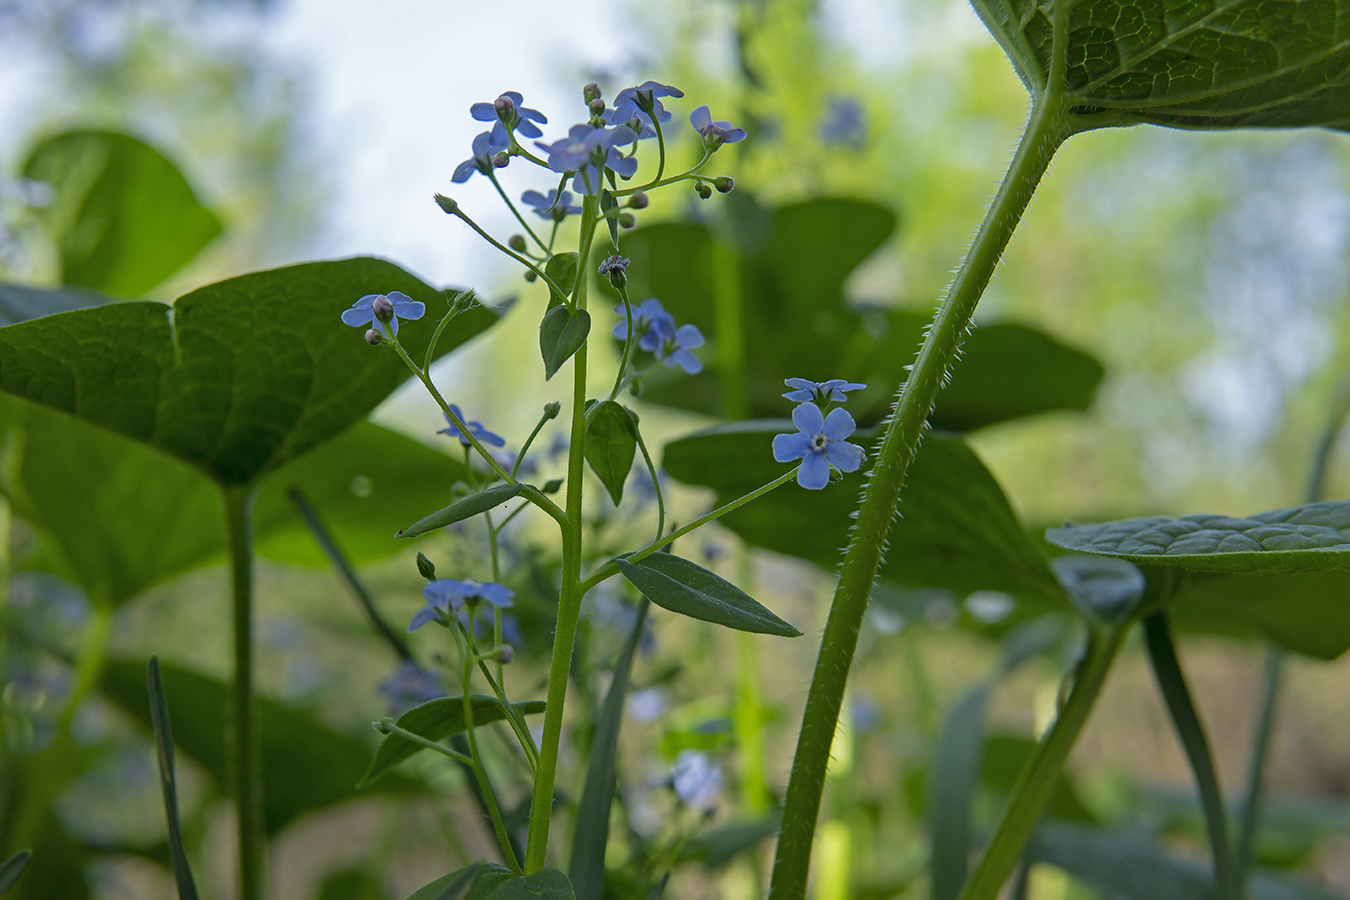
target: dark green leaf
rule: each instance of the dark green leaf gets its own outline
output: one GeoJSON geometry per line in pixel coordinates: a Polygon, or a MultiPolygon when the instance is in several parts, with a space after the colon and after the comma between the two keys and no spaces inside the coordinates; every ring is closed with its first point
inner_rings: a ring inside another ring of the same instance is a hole
{"type": "Polygon", "coordinates": [[[4,893],[13,887],[24,871],[31,857],[31,851],[25,849],[13,855],[0,864],[0,894],[4,893]]]}
{"type": "MultiPolygon", "coordinates": [[[[486,900],[487,896],[511,876],[510,870],[496,863],[483,864],[479,861],[450,873],[431,882],[412,894],[407,900],[444,900],[447,889],[462,889],[461,883],[468,875],[473,877],[472,886],[463,900],[486,900]]],[[[452,892],[449,896],[455,900],[461,900],[452,892]]]]}
{"type": "Polygon", "coordinates": [[[558,370],[585,342],[589,333],[591,322],[589,314],[586,310],[572,310],[565,303],[551,307],[546,313],[540,327],[540,349],[544,361],[546,380],[550,379],[558,370]]]}
{"type": "Polygon", "coordinates": [[[620,558],[616,561],[622,574],[650,600],[665,609],[700,620],[747,632],[791,637],[800,636],[800,632],[732,584],[692,562],[667,553],[655,553],[638,562],[620,558]]]}
{"type": "Polygon", "coordinates": [[[116,298],[97,292],[76,287],[67,287],[59,289],[45,289],[0,282],[0,326],[12,324],[61,312],[88,308],[118,302],[116,298]]]}
{"type": "Polygon", "coordinates": [[[1070,599],[1084,616],[1091,620],[1114,624],[1123,622],[1133,615],[1145,593],[1146,579],[1138,567],[1126,561],[1109,558],[1069,555],[1052,560],[1052,569],[1070,599]]]}
{"type": "MultiPolygon", "coordinates": [[[[389,262],[362,258],[300,265],[242,276],[199,289],[179,299],[172,309],[156,303],[132,302],[65,313],[0,328],[0,389],[77,416],[180,457],[227,485],[246,485],[341,432],[372,409],[410,374],[396,355],[368,346],[357,331],[338,321],[343,308],[360,295],[399,290],[427,303],[433,315],[401,326],[400,338],[414,358],[425,351],[441,294],[389,262]]],[[[461,315],[437,348],[447,352],[496,320],[493,312],[477,307],[461,315]]]]}
{"type": "MultiPolygon", "coordinates": [[[[1063,603],[1063,594],[1051,573],[1041,547],[1026,534],[994,477],[964,442],[953,436],[929,435],[920,445],[892,531],[882,577],[898,585],[913,587],[942,587],[961,594],[984,589],[1005,591],[1052,608],[1063,603]]],[[[753,545],[806,559],[826,567],[836,566],[847,541],[861,483],[850,484],[847,475],[845,483],[810,492],[790,483],[718,520],[753,545]]],[[[751,421],[717,426],[666,444],[663,465],[667,472],[682,481],[716,489],[720,505],[781,475],[784,465],[773,461],[771,446],[774,434],[796,430],[789,421],[751,421]]],[[[867,436],[855,436],[854,440],[867,447],[867,436]]]]}
{"type": "Polygon", "coordinates": [[[505,881],[487,896],[487,900],[575,900],[572,886],[566,875],[557,869],[547,867],[531,875],[512,878],[505,881]]]}
{"type": "Polygon", "coordinates": [[[348,869],[325,876],[315,900],[386,900],[379,878],[364,869],[348,869]]]}
{"type": "Polygon", "coordinates": [[[621,502],[624,484],[632,468],[637,448],[637,425],[631,413],[617,401],[605,400],[591,406],[586,415],[586,434],[585,459],[599,478],[616,506],[621,502]]]}
{"type": "Polygon", "coordinates": [[[619,231],[617,203],[610,192],[602,189],[600,196],[600,211],[607,225],[613,247],[617,251],[619,247],[619,231]]]}
{"type": "MultiPolygon", "coordinates": [[[[438,741],[466,730],[462,697],[439,698],[420,705],[401,715],[396,723],[401,728],[433,741],[438,741]]],[[[362,787],[367,786],[396,766],[425,748],[397,735],[391,733],[383,739],[360,781],[362,787]]],[[[490,696],[473,695],[472,704],[475,727],[504,719],[507,712],[498,699],[490,696]]],[[[545,707],[544,701],[528,701],[512,704],[521,715],[541,714],[545,707]]]]}
{"type": "Polygon", "coordinates": [[[523,483],[518,482],[513,484],[501,484],[481,490],[419,520],[406,529],[402,529],[394,536],[400,538],[413,538],[486,512],[517,496],[524,488],[523,483]]]}
{"type": "Polygon", "coordinates": [[[58,248],[63,282],[125,296],[141,296],[193,259],[222,230],[218,217],[199,202],[180,171],[152,147],[127,135],[101,131],[72,131],[45,140],[33,150],[24,167],[24,176],[53,185],[56,197],[43,219],[58,248]]]}
{"type": "Polygon", "coordinates": [[[684,843],[679,856],[680,861],[697,860],[710,869],[716,869],[726,865],[740,854],[757,846],[778,833],[781,820],[777,815],[758,820],[735,822],[717,826],[701,832],[684,843]]]}
{"type": "Polygon", "coordinates": [[[589,752],[582,795],[577,807],[568,873],[579,900],[602,900],[605,880],[605,852],[608,840],[610,815],[616,784],[616,762],[619,738],[632,662],[646,623],[648,604],[644,601],[639,608],[629,635],[615,664],[611,684],[602,705],[589,752]]]}
{"type": "MultiPolygon", "coordinates": [[[[257,718],[264,759],[264,818],[268,834],[274,834],[303,813],[359,797],[355,787],[371,753],[367,743],[319,724],[305,713],[264,698],[257,699],[257,718]]],[[[194,671],[161,662],[160,669],[166,695],[175,697],[174,739],[177,747],[205,769],[219,788],[227,783],[227,750],[226,731],[231,699],[230,685],[194,671]]],[[[101,685],[104,696],[135,718],[150,726],[142,663],[131,660],[114,660],[106,667],[101,685]]],[[[388,794],[414,790],[416,781],[393,776],[380,786],[388,794]]]]}
{"type": "Polygon", "coordinates": [[[578,270],[578,254],[573,251],[553,255],[548,259],[544,269],[546,275],[562,290],[570,293],[575,286],[578,270]]]}
{"type": "MultiPolygon", "coordinates": [[[[1350,121],[1350,47],[1340,26],[1347,9],[1339,0],[1311,0],[1299,3],[1272,3],[1261,0],[1235,0],[1218,4],[1160,1],[1123,6],[1114,0],[1087,0],[1069,5],[1064,88],[1068,101],[1086,113],[1111,112],[1131,121],[1190,128],[1346,126],[1350,121]]],[[[975,0],[976,9],[1009,55],[1026,85],[1037,93],[1046,87],[1052,51],[1051,11],[1055,6],[1026,0],[975,0]]]]}
{"type": "Polygon", "coordinates": [[[1291,575],[1282,573],[1190,574],[1173,587],[1170,611],[1178,630],[1221,634],[1248,639],[1264,637],[1294,651],[1325,659],[1334,659],[1350,648],[1350,604],[1343,599],[1350,596],[1350,571],[1338,570],[1291,575]]]}
{"type": "Polygon", "coordinates": [[[196,900],[198,894],[183,845],[178,812],[178,803],[173,751],[173,740],[168,709],[160,677],[157,657],[150,657],[147,676],[152,730],[157,752],[157,758],[165,809],[171,869],[174,874],[179,900],[196,900]]]}

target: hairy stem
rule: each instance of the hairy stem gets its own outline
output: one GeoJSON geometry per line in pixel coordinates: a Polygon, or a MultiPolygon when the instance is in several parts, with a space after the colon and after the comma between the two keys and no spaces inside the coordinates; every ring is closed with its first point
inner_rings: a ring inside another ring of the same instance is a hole
{"type": "Polygon", "coordinates": [[[234,660],[232,773],[236,805],[240,896],[244,900],[261,900],[263,892],[264,841],[261,745],[256,727],[253,681],[253,574],[251,509],[255,492],[251,487],[229,486],[222,488],[233,589],[234,660]]]}
{"type": "Polygon", "coordinates": [[[804,897],[812,843],[834,734],[860,627],[908,467],[913,460],[938,391],[945,380],[980,297],[1054,153],[1071,132],[1067,101],[1056,91],[1038,98],[1017,152],[969,252],[938,311],[907,381],[901,388],[869,478],[826,625],[806,707],[785,801],[784,822],[779,840],[770,889],[770,900],[793,900],[804,897]]]}

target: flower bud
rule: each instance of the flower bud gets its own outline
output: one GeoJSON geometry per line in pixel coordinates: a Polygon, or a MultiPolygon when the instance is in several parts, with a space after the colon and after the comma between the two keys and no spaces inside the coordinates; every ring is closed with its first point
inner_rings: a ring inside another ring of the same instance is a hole
{"type": "Polygon", "coordinates": [[[598,274],[608,276],[610,283],[617,289],[623,289],[626,285],[626,268],[630,264],[630,260],[616,254],[605,259],[598,268],[598,274]]]}
{"type": "Polygon", "coordinates": [[[364,336],[366,341],[373,346],[379,346],[382,342],[382,336],[381,332],[373,328],[366,331],[364,336]]]}
{"type": "Polygon", "coordinates": [[[597,83],[592,82],[584,86],[583,91],[584,101],[589,104],[603,96],[600,88],[597,83]]]}
{"type": "Polygon", "coordinates": [[[557,493],[561,488],[564,482],[563,478],[558,478],[547,481],[541,489],[542,493],[547,495],[557,493]]]}
{"type": "Polygon", "coordinates": [[[696,183],[696,191],[701,199],[709,199],[712,193],[712,189],[706,182],[700,181],[696,183]]]}
{"type": "Polygon", "coordinates": [[[436,576],[436,571],[435,566],[423,553],[419,552],[416,555],[416,563],[419,574],[425,579],[429,581],[435,580],[436,576]]]}
{"type": "Polygon", "coordinates": [[[626,228],[631,228],[635,226],[636,222],[636,218],[631,213],[625,212],[618,215],[618,222],[621,227],[626,228]]]}
{"type": "Polygon", "coordinates": [[[394,311],[393,304],[386,295],[381,294],[376,297],[371,306],[372,311],[376,319],[384,323],[388,323],[393,319],[394,311]]]}
{"type": "Polygon", "coordinates": [[[438,193],[434,195],[435,201],[440,208],[448,214],[455,214],[458,208],[456,201],[451,198],[445,196],[438,193]]]}
{"type": "Polygon", "coordinates": [[[524,276],[525,280],[529,283],[534,283],[537,279],[537,274],[533,269],[525,271],[524,276]]]}
{"type": "Polygon", "coordinates": [[[509,164],[510,158],[509,151],[503,150],[496,153],[492,158],[492,165],[496,168],[504,168],[509,164]]]}
{"type": "Polygon", "coordinates": [[[603,99],[598,98],[589,102],[588,106],[590,114],[594,117],[599,117],[604,114],[606,105],[603,99]]]}
{"type": "Polygon", "coordinates": [[[524,252],[527,246],[525,239],[521,234],[512,234],[508,240],[508,246],[512,249],[518,252],[524,252]]]}
{"type": "Polygon", "coordinates": [[[735,183],[734,179],[729,176],[720,176],[715,178],[713,184],[717,191],[721,193],[729,193],[734,189],[735,183]]]}
{"type": "Polygon", "coordinates": [[[544,415],[546,420],[551,420],[555,418],[560,414],[561,406],[560,402],[552,402],[545,405],[544,410],[544,415]]]}
{"type": "Polygon", "coordinates": [[[494,105],[494,109],[499,119],[508,126],[512,124],[516,114],[515,105],[511,98],[504,94],[495,99],[494,105]]]}
{"type": "Polygon", "coordinates": [[[498,649],[497,657],[500,662],[504,664],[510,663],[514,658],[515,652],[513,646],[509,644],[504,644],[498,649]]]}
{"type": "Polygon", "coordinates": [[[643,209],[649,206],[650,200],[647,193],[643,191],[638,191],[629,198],[628,206],[633,209],[643,209]]]}

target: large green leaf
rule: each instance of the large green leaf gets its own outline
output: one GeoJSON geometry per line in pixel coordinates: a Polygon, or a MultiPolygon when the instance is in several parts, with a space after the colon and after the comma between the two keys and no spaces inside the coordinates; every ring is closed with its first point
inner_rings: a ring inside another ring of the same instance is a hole
{"type": "Polygon", "coordinates": [[[1115,0],[1049,0],[973,0],[976,9],[1007,52],[1028,88],[1038,91],[1046,87],[1052,54],[1052,18],[1059,4],[1067,4],[1067,64],[1062,87],[1081,112],[1114,112],[1132,121],[1191,128],[1350,126],[1350,6],[1340,0],[1301,0],[1292,3],[1263,0],[1137,0],[1125,4],[1115,0]]]}
{"type": "Polygon", "coordinates": [[[218,217],[198,201],[183,174],[154,148],[128,135],[103,131],[72,131],[44,140],[32,151],[24,167],[24,176],[53,185],[56,197],[43,219],[57,246],[64,282],[124,296],[141,296],[194,258],[222,230],[218,217]]]}
{"type": "MultiPolygon", "coordinates": [[[[358,797],[356,787],[371,753],[367,742],[323,726],[305,713],[264,698],[258,698],[258,720],[264,759],[264,818],[267,831],[274,834],[303,813],[358,797]]],[[[185,668],[159,663],[164,692],[172,712],[175,745],[207,771],[218,788],[226,786],[228,774],[226,730],[232,693],[227,683],[185,668]]],[[[114,660],[107,665],[101,685],[105,697],[150,728],[151,716],[142,661],[114,660]]],[[[379,789],[390,794],[416,790],[416,782],[396,773],[383,780],[379,789]]]]}
{"type": "MultiPolygon", "coordinates": [[[[880,574],[897,585],[944,588],[962,594],[985,589],[1005,591],[1052,606],[1063,603],[1062,593],[1038,544],[1024,531],[995,478],[960,438],[942,435],[926,436],[915,459],[889,543],[891,548],[880,574]]],[[[718,520],[751,544],[832,567],[838,564],[851,524],[860,484],[847,478],[820,491],[805,491],[792,482],[718,520]]],[[[717,426],[667,444],[663,465],[675,479],[716,489],[719,505],[767,482],[784,471],[784,465],[773,461],[771,447],[773,434],[796,430],[788,421],[751,421],[717,426]]]]}
{"type": "MultiPolygon", "coordinates": [[[[439,741],[464,731],[467,727],[462,697],[447,697],[428,701],[406,712],[395,721],[398,727],[432,741],[439,741]]],[[[383,739],[361,778],[361,785],[366,786],[379,779],[400,763],[422,751],[424,747],[397,734],[389,734],[383,739]]],[[[474,694],[470,699],[475,727],[506,719],[507,710],[496,697],[474,694]]],[[[520,715],[530,715],[542,713],[545,707],[544,701],[526,701],[512,704],[520,715]]]]}
{"type": "Polygon", "coordinates": [[[447,900],[446,893],[450,892],[448,900],[461,900],[454,893],[462,888],[465,883],[471,881],[472,885],[467,895],[462,900],[484,900],[500,885],[512,876],[510,870],[496,863],[489,863],[485,865],[480,861],[441,877],[427,884],[410,896],[407,900],[447,900]]]}
{"type": "MultiPolygon", "coordinates": [[[[644,380],[644,400],[720,416],[776,417],[791,408],[782,398],[786,377],[842,378],[870,385],[849,407],[863,425],[878,422],[888,412],[892,393],[912,363],[932,316],[926,311],[857,309],[845,303],[844,281],[858,265],[886,241],[896,226],[893,213],[875,203],[828,197],[735,216],[726,234],[699,224],[658,224],[638,229],[624,238],[624,254],[634,260],[628,271],[631,297],[657,296],[680,322],[692,322],[715,341],[716,354],[705,354],[705,371],[693,376],[661,369],[644,380]]],[[[1103,370],[1095,359],[1027,326],[1006,323],[977,328],[967,339],[951,385],[940,398],[931,421],[940,429],[965,430],[1050,409],[1084,409],[1090,404],[1103,370]]]]}
{"type": "MultiPolygon", "coordinates": [[[[0,329],[0,389],[75,415],[183,458],[225,485],[245,485],[329,439],[363,417],[410,374],[395,354],[366,345],[359,333],[338,321],[340,312],[360,295],[398,290],[428,304],[428,317],[402,325],[400,337],[414,358],[422,355],[444,303],[440,293],[386,260],[357,258],[299,265],[241,276],[202,288],[179,299],[171,309],[153,302],[125,303],[50,316],[0,329]]],[[[445,353],[496,321],[494,314],[479,306],[459,316],[441,339],[437,352],[445,353]]]]}
{"type": "Polygon", "coordinates": [[[487,895],[487,900],[575,900],[571,883],[565,874],[557,869],[547,867],[530,875],[509,878],[487,895]]]}

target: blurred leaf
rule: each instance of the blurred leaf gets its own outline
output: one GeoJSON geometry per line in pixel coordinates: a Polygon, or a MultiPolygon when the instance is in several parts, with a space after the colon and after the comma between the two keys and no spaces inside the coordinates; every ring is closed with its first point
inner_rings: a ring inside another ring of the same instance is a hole
{"type": "Polygon", "coordinates": [[[545,366],[545,379],[549,380],[558,370],[585,342],[590,331],[591,321],[589,313],[585,310],[572,310],[565,304],[558,304],[547,311],[540,325],[540,350],[545,366]]]}
{"type": "Polygon", "coordinates": [[[655,604],[673,612],[741,631],[790,637],[801,636],[800,632],[731,583],[692,562],[667,553],[655,553],[637,562],[622,558],[615,560],[623,576],[655,604]]]}
{"type": "MultiPolygon", "coordinates": [[[[1017,779],[1036,751],[1037,741],[1027,737],[1004,734],[990,734],[986,736],[982,775],[983,783],[1005,797],[1010,796],[1017,779]]],[[[1093,823],[1098,819],[1084,803],[1076,782],[1062,769],[1045,805],[1043,815],[1045,819],[1093,823]]]]}
{"type": "MultiPolygon", "coordinates": [[[[1063,606],[1063,596],[1040,546],[1023,530],[996,480],[960,437],[928,435],[919,448],[890,537],[890,548],[880,576],[900,586],[945,588],[961,594],[984,589],[1004,591],[1052,608],[1063,606]]],[[[753,545],[809,560],[827,568],[837,565],[847,542],[860,483],[846,481],[819,491],[805,491],[790,483],[719,519],[720,523],[753,545]]],[[[788,420],[725,423],[666,444],[663,466],[675,479],[714,488],[719,506],[765,483],[784,472],[784,465],[773,461],[771,444],[774,434],[796,430],[788,420]]],[[[867,447],[869,437],[854,438],[867,447]]]]}
{"type": "Polygon", "coordinates": [[[605,881],[605,852],[608,840],[610,815],[617,783],[615,766],[632,661],[646,625],[648,605],[644,601],[639,608],[629,635],[614,666],[611,683],[601,707],[589,753],[582,795],[577,805],[568,873],[574,890],[581,900],[602,900],[605,881]]]}
{"type": "MultiPolygon", "coordinates": [[[[1030,860],[1054,865],[1080,880],[1121,900],[1212,900],[1211,875],[1205,867],[1164,854],[1152,841],[1133,833],[1101,830],[1067,825],[1042,825],[1034,832],[1027,851],[1030,860]]],[[[1256,871],[1248,884],[1248,896],[1253,900],[1341,900],[1339,894],[1318,889],[1281,876],[1256,871]]]]}
{"type": "MultiPolygon", "coordinates": [[[[0,328],[0,389],[52,407],[149,444],[193,464],[224,485],[245,485],[331,438],[359,420],[409,376],[396,355],[372,348],[338,319],[347,298],[398,289],[435,307],[441,294],[392,264],[378,259],[358,258],[299,265],[241,276],[202,288],[180,298],[172,309],[156,302],[130,302],[60,314],[0,328]]],[[[447,352],[496,321],[492,312],[477,306],[457,318],[455,332],[442,340],[437,350],[447,352]]],[[[433,326],[427,319],[403,325],[399,339],[414,357],[424,354],[433,326]]]]}
{"type": "Polygon", "coordinates": [[[637,425],[631,412],[616,401],[604,400],[591,406],[586,413],[585,459],[605,487],[616,507],[621,502],[624,484],[631,470],[637,447],[637,425]]]}
{"type": "Polygon", "coordinates": [[[0,326],[12,324],[57,313],[115,303],[119,299],[104,294],[75,287],[66,287],[58,289],[47,289],[0,282],[0,326]]]}
{"type": "MultiPolygon", "coordinates": [[[[264,760],[264,818],[268,834],[273,834],[304,813],[358,797],[356,785],[371,753],[367,743],[321,725],[304,712],[264,698],[258,698],[258,721],[264,760]]],[[[191,670],[160,662],[160,668],[166,694],[175,698],[175,744],[210,774],[219,789],[227,783],[227,743],[225,739],[231,694],[229,684],[191,670]]],[[[150,726],[141,663],[130,660],[113,660],[106,667],[101,685],[104,695],[131,716],[150,726]]],[[[413,791],[417,783],[405,777],[392,777],[380,786],[388,794],[413,791]]]]}
{"type": "Polygon", "coordinates": [[[733,822],[717,826],[698,833],[683,844],[679,856],[680,861],[699,861],[708,869],[722,868],[741,853],[754,848],[778,833],[781,819],[777,816],[771,816],[760,820],[733,822]]]}
{"type": "MultiPolygon", "coordinates": [[[[406,712],[395,722],[399,727],[433,741],[439,741],[466,729],[462,697],[448,697],[429,701],[406,712]]],[[[424,749],[423,747],[395,734],[391,734],[384,737],[360,780],[360,786],[365,787],[386,774],[390,769],[424,749]]],[[[475,727],[504,719],[507,711],[495,696],[473,695],[472,704],[475,727]]],[[[528,701],[512,704],[521,715],[532,715],[542,713],[545,707],[544,701],[528,701]]]]}
{"type": "MultiPolygon", "coordinates": [[[[53,897],[62,900],[85,900],[92,896],[85,874],[85,868],[90,860],[90,853],[72,839],[52,810],[43,809],[38,822],[30,827],[29,835],[37,852],[26,857],[23,865],[7,871],[17,880],[5,896],[7,900],[48,900],[53,897]]],[[[5,865],[11,865],[16,857],[11,857],[5,865]]]]}
{"type": "Polygon", "coordinates": [[[472,886],[467,896],[462,900],[484,900],[499,886],[512,876],[510,870],[496,863],[484,864],[481,860],[441,877],[424,886],[410,896],[407,900],[459,900],[452,891],[463,889],[464,884],[471,881],[472,886]],[[445,897],[448,890],[451,895],[445,897]]]}
{"type": "Polygon", "coordinates": [[[399,538],[413,538],[486,512],[515,497],[523,490],[524,485],[518,482],[514,484],[501,484],[481,490],[419,520],[406,529],[400,529],[395,536],[399,538]]]}
{"type": "Polygon", "coordinates": [[[1116,624],[1124,622],[1134,613],[1143,597],[1147,586],[1146,578],[1140,569],[1127,561],[1111,558],[1071,555],[1055,558],[1051,563],[1052,569],[1071,601],[1088,620],[1116,624]]]}
{"type": "Polygon", "coordinates": [[[31,856],[31,851],[25,849],[17,853],[0,863],[0,895],[9,890],[15,885],[27,866],[31,856]]]}
{"type": "MultiPolygon", "coordinates": [[[[1339,26],[1347,11],[1344,3],[1334,0],[1288,3],[1236,0],[1217,5],[1158,0],[1123,7],[1114,0],[1089,0],[1071,5],[1068,13],[1067,68],[1064,85],[1069,101],[1087,113],[1115,112],[1132,121],[1188,128],[1350,126],[1350,52],[1339,26]]],[[[973,0],[977,11],[1011,58],[1024,83],[1037,92],[1046,87],[1052,45],[1051,6],[1024,0],[973,0]]]]}
{"type": "Polygon", "coordinates": [[[349,869],[326,876],[315,900],[385,900],[385,896],[378,878],[365,871],[349,869]]]}
{"type": "MultiPolygon", "coordinates": [[[[887,414],[895,387],[906,377],[932,316],[926,311],[853,308],[845,303],[843,283],[856,267],[882,245],[895,229],[895,216],[881,205],[861,200],[827,198],[769,208],[747,203],[739,190],[727,199],[743,198],[724,233],[698,224],[668,223],[639,228],[625,237],[625,255],[635,260],[629,271],[631,297],[657,296],[678,321],[693,323],[720,345],[741,335],[739,352],[719,346],[716,359],[694,376],[659,371],[643,379],[645,401],[721,416],[740,407],[751,417],[779,417],[789,408],[781,397],[787,377],[842,378],[871,386],[850,408],[861,425],[874,424],[887,414]],[[747,396],[729,402],[723,391],[743,391],[747,396]]],[[[1090,356],[1027,326],[1009,323],[978,327],[966,340],[950,387],[945,389],[930,420],[939,429],[966,430],[1050,409],[1086,409],[1102,376],[1102,366],[1090,356]]],[[[602,279],[600,289],[613,293],[602,279]]]]}
{"type": "Polygon", "coordinates": [[[149,662],[147,675],[151,724],[155,744],[166,818],[170,864],[175,879],[179,900],[197,900],[198,894],[183,845],[179,819],[172,732],[170,725],[170,717],[160,677],[157,658],[152,656],[149,662]]]}
{"type": "Polygon", "coordinates": [[[547,867],[531,875],[509,878],[487,896],[487,900],[575,900],[572,886],[566,875],[558,869],[547,867]]]}
{"type": "Polygon", "coordinates": [[[43,221],[57,245],[63,282],[130,297],[141,296],[192,260],[222,230],[218,217],[198,201],[183,174],[154,148],[128,135],[103,131],[72,131],[47,139],[34,148],[23,168],[24,177],[53,185],[56,196],[43,221]]]}
{"type": "MultiPolygon", "coordinates": [[[[1205,574],[1190,573],[1174,586],[1169,612],[1178,630],[1227,635],[1247,639],[1266,638],[1296,652],[1330,660],[1350,649],[1350,605],[1344,598],[1350,597],[1350,571],[1337,570],[1294,574],[1268,573],[1205,574]]],[[[1153,577],[1161,577],[1165,570],[1155,568],[1153,577]]]]}

